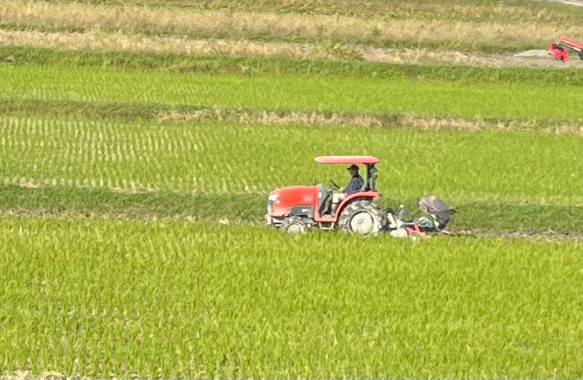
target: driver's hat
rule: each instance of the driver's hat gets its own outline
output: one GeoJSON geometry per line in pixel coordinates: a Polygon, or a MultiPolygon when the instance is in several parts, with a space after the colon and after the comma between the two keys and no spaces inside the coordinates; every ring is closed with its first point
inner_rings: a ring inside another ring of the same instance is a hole
{"type": "Polygon", "coordinates": [[[353,164],[351,165],[346,169],[349,170],[353,169],[358,171],[359,169],[359,167],[357,165],[353,164]]]}

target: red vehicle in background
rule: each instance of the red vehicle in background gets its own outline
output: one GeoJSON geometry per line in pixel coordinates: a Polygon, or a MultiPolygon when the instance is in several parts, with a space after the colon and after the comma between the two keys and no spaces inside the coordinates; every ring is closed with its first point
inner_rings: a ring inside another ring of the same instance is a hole
{"type": "Polygon", "coordinates": [[[578,53],[579,58],[583,61],[583,44],[565,38],[561,38],[560,43],[552,43],[549,47],[549,51],[553,58],[566,62],[569,60],[569,55],[566,49],[570,49],[578,53]]]}

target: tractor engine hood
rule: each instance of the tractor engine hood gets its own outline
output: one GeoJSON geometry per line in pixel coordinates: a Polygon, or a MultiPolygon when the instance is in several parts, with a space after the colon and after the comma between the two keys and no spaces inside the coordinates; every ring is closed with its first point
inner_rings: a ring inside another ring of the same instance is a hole
{"type": "Polygon", "coordinates": [[[268,215],[275,217],[281,217],[289,214],[290,207],[299,206],[317,207],[318,201],[319,186],[292,186],[290,187],[281,188],[271,192],[268,197],[268,215]]]}

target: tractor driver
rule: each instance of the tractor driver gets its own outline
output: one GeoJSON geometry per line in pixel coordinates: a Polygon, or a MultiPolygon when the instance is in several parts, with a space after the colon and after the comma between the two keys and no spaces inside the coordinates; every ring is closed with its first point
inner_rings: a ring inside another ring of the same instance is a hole
{"type": "Polygon", "coordinates": [[[341,188],[333,194],[332,199],[331,212],[333,215],[339,203],[348,195],[361,191],[364,184],[364,180],[359,174],[359,168],[356,164],[352,164],[346,169],[349,171],[351,178],[348,184],[345,188],[341,188]]]}

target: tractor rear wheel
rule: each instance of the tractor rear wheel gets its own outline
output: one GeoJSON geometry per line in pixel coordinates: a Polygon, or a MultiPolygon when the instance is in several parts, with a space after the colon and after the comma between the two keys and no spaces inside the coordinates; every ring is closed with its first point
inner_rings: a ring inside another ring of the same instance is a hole
{"type": "Polygon", "coordinates": [[[377,205],[371,201],[365,200],[355,200],[347,205],[341,212],[338,223],[340,229],[345,232],[348,232],[364,234],[374,234],[379,232],[383,229],[384,221],[381,211],[377,205]]]}
{"type": "Polygon", "coordinates": [[[308,228],[308,224],[301,218],[296,217],[292,217],[286,218],[283,222],[281,227],[283,231],[292,234],[299,234],[306,233],[308,228]]]}

